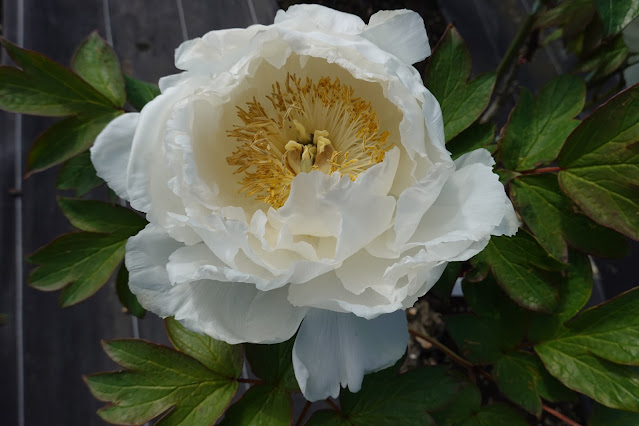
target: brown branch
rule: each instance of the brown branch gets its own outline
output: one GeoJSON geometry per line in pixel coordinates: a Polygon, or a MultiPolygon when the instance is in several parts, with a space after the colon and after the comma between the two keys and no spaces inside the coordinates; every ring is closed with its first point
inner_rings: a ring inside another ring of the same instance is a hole
{"type": "Polygon", "coordinates": [[[430,336],[424,334],[412,329],[408,329],[409,333],[416,337],[418,337],[430,343],[437,348],[443,352],[456,362],[462,366],[466,368],[473,368],[473,364],[463,358],[454,352],[454,351],[443,344],[436,339],[430,336]]]}
{"type": "Polygon", "coordinates": [[[571,426],[581,426],[580,424],[574,421],[566,416],[555,410],[543,404],[542,405],[542,409],[552,415],[566,423],[571,426]]]}

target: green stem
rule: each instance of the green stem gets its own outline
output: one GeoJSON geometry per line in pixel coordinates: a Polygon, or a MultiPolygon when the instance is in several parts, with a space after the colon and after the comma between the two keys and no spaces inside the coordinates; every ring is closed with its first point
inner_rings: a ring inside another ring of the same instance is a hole
{"type": "Polygon", "coordinates": [[[497,68],[496,85],[501,81],[507,71],[513,64],[513,63],[517,58],[525,42],[530,34],[538,14],[542,8],[541,7],[541,2],[537,0],[533,5],[530,13],[520,28],[517,34],[510,45],[505,55],[497,68]]]}

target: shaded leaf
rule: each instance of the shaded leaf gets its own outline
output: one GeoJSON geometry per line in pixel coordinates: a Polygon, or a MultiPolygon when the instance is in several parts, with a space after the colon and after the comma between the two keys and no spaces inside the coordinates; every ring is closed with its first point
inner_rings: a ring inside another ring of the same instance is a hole
{"type": "Polygon", "coordinates": [[[569,137],[557,161],[563,170],[559,174],[559,183],[566,194],[589,216],[598,223],[612,228],[634,239],[639,239],[639,183],[639,113],[639,85],[624,91],[599,108],[581,123],[569,137]]]}
{"type": "Polygon", "coordinates": [[[429,291],[434,294],[438,297],[443,300],[448,300],[451,295],[452,290],[461,272],[462,262],[449,262],[444,271],[442,275],[435,285],[429,291]]]}
{"type": "Polygon", "coordinates": [[[639,0],[594,0],[597,11],[603,22],[605,29],[607,35],[615,34],[620,31],[636,17],[639,15],[639,0]]]}
{"type": "Polygon", "coordinates": [[[443,409],[435,410],[431,414],[439,426],[455,426],[469,424],[473,424],[471,420],[475,413],[479,411],[482,399],[481,394],[477,386],[466,379],[462,383],[462,387],[456,395],[451,403],[446,405],[443,409]]]}
{"type": "Polygon", "coordinates": [[[604,40],[600,45],[582,57],[576,69],[582,72],[592,72],[586,79],[593,82],[609,75],[623,65],[629,54],[629,51],[621,35],[620,35],[611,40],[604,40]]]}
{"type": "Polygon", "coordinates": [[[472,67],[470,54],[466,45],[455,28],[450,26],[446,31],[432,53],[425,74],[426,85],[439,102],[442,110],[446,140],[451,139],[469,126],[477,119],[487,106],[494,87],[496,74],[492,73],[482,74],[469,82],[472,67]]]}
{"type": "Polygon", "coordinates": [[[127,99],[130,104],[140,112],[144,106],[153,99],[160,94],[160,90],[157,85],[141,81],[127,75],[123,75],[126,83],[126,89],[127,99]]]}
{"type": "Polygon", "coordinates": [[[551,254],[557,258],[566,261],[568,254],[568,244],[584,252],[602,257],[623,257],[629,255],[629,246],[626,238],[614,231],[600,226],[584,215],[579,213],[577,208],[561,190],[556,175],[521,176],[512,181],[510,194],[515,206],[526,223],[535,234],[541,245],[551,254]]]}
{"type": "Polygon", "coordinates": [[[352,426],[352,423],[348,420],[341,416],[339,412],[332,410],[320,410],[315,412],[306,424],[306,426],[352,426]]]}
{"type": "Polygon", "coordinates": [[[60,120],[41,133],[30,148],[27,160],[27,166],[30,174],[46,169],[69,159],[88,149],[105,126],[113,119],[122,113],[122,111],[111,111],[100,115],[90,116],[73,116],[60,120]]]}
{"type": "Polygon", "coordinates": [[[167,347],[139,340],[125,339],[104,342],[103,346],[110,358],[127,369],[119,372],[101,373],[85,377],[86,382],[96,399],[111,403],[98,411],[99,416],[104,420],[111,423],[141,424],[169,410],[156,424],[161,426],[176,425],[213,424],[220,416],[230,402],[238,387],[238,383],[212,371],[195,359],[167,347]]]}
{"type": "Polygon", "coordinates": [[[539,417],[542,409],[542,396],[553,401],[576,400],[576,395],[547,373],[539,360],[534,354],[519,351],[509,353],[499,359],[495,364],[494,375],[497,385],[504,395],[527,411],[539,417]]]}
{"type": "Polygon", "coordinates": [[[255,385],[246,392],[239,401],[232,405],[226,413],[221,425],[266,426],[288,425],[292,424],[293,416],[291,402],[288,393],[277,387],[270,385],[255,385]]]}
{"type": "Polygon", "coordinates": [[[61,168],[58,175],[56,183],[57,188],[63,190],[75,190],[78,197],[83,195],[92,189],[104,184],[103,180],[97,176],[96,171],[90,159],[90,152],[87,150],[66,161],[61,168]]]}
{"type": "Polygon", "coordinates": [[[117,106],[77,75],[67,68],[41,54],[21,48],[11,43],[4,38],[0,38],[0,42],[13,60],[22,70],[12,67],[0,67],[0,108],[10,112],[48,116],[62,116],[75,114],[98,115],[112,112],[117,106]]]}
{"type": "Polygon", "coordinates": [[[66,198],[58,198],[58,203],[62,211],[72,225],[81,230],[91,232],[121,234],[125,239],[129,236],[135,235],[146,226],[147,221],[132,210],[118,205],[101,201],[66,198]]]}
{"type": "Polygon", "coordinates": [[[295,338],[293,337],[287,341],[277,344],[245,344],[245,351],[247,359],[252,368],[253,373],[269,383],[290,391],[295,391],[299,390],[298,384],[294,374],[292,359],[292,350],[295,338]]]}
{"type": "Polygon", "coordinates": [[[542,312],[551,312],[555,310],[559,301],[558,292],[551,280],[557,279],[556,275],[546,272],[560,270],[564,265],[548,255],[532,236],[521,229],[514,237],[492,237],[486,249],[475,257],[478,261],[490,264],[492,270],[499,284],[509,297],[522,306],[530,310],[542,312]]]}
{"type": "Polygon", "coordinates": [[[558,155],[565,140],[577,125],[579,121],[572,119],[582,110],[585,100],[586,89],[584,83],[579,77],[572,75],[562,75],[544,86],[536,100],[528,89],[523,89],[517,104],[511,113],[508,122],[502,131],[502,135],[499,141],[501,158],[506,168],[520,171],[532,169],[539,165],[554,160],[558,155]]]}
{"type": "Polygon", "coordinates": [[[626,411],[615,410],[595,403],[594,406],[589,423],[589,426],[626,426],[639,424],[639,413],[626,411]]]}
{"type": "Polygon", "coordinates": [[[72,68],[76,73],[117,106],[122,107],[126,99],[124,82],[120,68],[120,63],[113,49],[94,31],[81,44],[75,54],[71,62],[72,68]]]}
{"type": "Polygon", "coordinates": [[[482,319],[472,314],[458,314],[445,319],[446,325],[448,332],[457,345],[462,356],[473,364],[482,365],[494,363],[501,357],[506,350],[512,349],[521,339],[516,339],[516,341],[508,340],[508,337],[498,332],[502,323],[493,319],[482,319]]]}
{"type": "Polygon", "coordinates": [[[124,262],[121,266],[116,279],[116,292],[121,303],[127,310],[131,314],[138,318],[143,318],[146,312],[146,311],[140,304],[136,296],[131,291],[129,287],[129,274],[124,262]]]}
{"type": "MultiPolygon", "coordinates": [[[[463,386],[461,380],[452,376],[446,367],[440,366],[434,366],[413,370],[403,374],[396,374],[396,368],[391,368],[365,376],[361,390],[357,393],[353,393],[343,390],[340,397],[342,416],[355,426],[376,425],[417,425],[430,424],[429,419],[425,412],[440,408],[450,402],[463,386]]],[[[330,419],[331,424],[339,424],[334,415],[322,414],[321,416],[330,419]]],[[[316,425],[319,420],[313,420],[316,425]]]]}
{"type": "Polygon", "coordinates": [[[551,339],[556,335],[563,330],[562,325],[578,313],[586,304],[590,298],[592,292],[593,282],[593,276],[591,264],[589,258],[585,255],[571,250],[569,258],[570,262],[567,266],[565,278],[560,280],[557,286],[560,296],[559,304],[553,315],[537,314],[531,316],[529,320],[529,338],[533,341],[539,341],[551,339]]]}
{"type": "Polygon", "coordinates": [[[188,330],[172,317],[165,318],[165,325],[168,336],[174,346],[180,351],[198,360],[209,369],[221,376],[233,379],[239,378],[242,372],[243,356],[241,345],[230,345],[224,342],[216,340],[206,335],[196,333],[188,330]]]}
{"type": "Polygon", "coordinates": [[[79,232],[61,236],[37,251],[29,257],[28,261],[40,265],[30,273],[29,283],[32,287],[45,291],[53,291],[65,287],[60,297],[62,307],[70,306],[91,296],[104,285],[123,259],[125,251],[126,237],[118,234],[101,234],[86,232],[79,232]]]}
{"type": "Polygon", "coordinates": [[[476,424],[480,426],[527,426],[528,423],[524,416],[517,410],[503,403],[496,403],[482,407],[475,415],[474,422],[469,424],[476,424]]]}
{"type": "Polygon", "coordinates": [[[498,145],[492,143],[495,135],[495,125],[491,123],[484,124],[474,123],[449,141],[446,145],[446,147],[451,153],[452,158],[456,159],[461,155],[479,148],[483,148],[489,150],[489,152],[494,153],[498,145]]]}

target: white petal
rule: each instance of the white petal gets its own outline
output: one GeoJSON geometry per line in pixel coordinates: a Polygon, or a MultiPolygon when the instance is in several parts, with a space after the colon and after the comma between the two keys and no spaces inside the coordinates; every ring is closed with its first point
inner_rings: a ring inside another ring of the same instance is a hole
{"type": "MultiPolygon", "coordinates": [[[[307,309],[293,307],[287,300],[287,287],[265,292],[257,290],[253,284],[226,282],[204,279],[174,283],[170,281],[167,269],[170,256],[185,246],[173,239],[160,229],[150,224],[142,231],[127,242],[126,265],[130,274],[129,286],[143,306],[162,317],[173,316],[189,329],[232,344],[245,342],[264,343],[272,343],[287,340],[295,333],[307,309]]],[[[190,266],[176,264],[177,260],[189,261],[178,255],[173,263],[173,269],[186,270],[190,266]]]]}
{"type": "Polygon", "coordinates": [[[102,131],[98,136],[94,144],[90,149],[92,161],[98,176],[105,180],[109,187],[122,199],[129,200],[127,188],[127,176],[126,172],[130,157],[132,144],[140,113],[127,113],[112,120],[102,131]]]}
{"type": "Polygon", "coordinates": [[[338,11],[324,6],[312,4],[303,4],[290,6],[287,11],[279,10],[276,15],[274,21],[274,25],[286,28],[309,32],[317,31],[322,32],[329,32],[339,34],[359,34],[364,30],[365,24],[358,16],[338,11]]]}
{"type": "Polygon", "coordinates": [[[380,11],[372,15],[369,21],[368,27],[362,33],[362,37],[366,38],[371,41],[384,50],[393,54],[409,65],[423,60],[430,55],[431,52],[423,20],[418,13],[404,9],[405,10],[380,11]]]}
{"type": "Polygon", "coordinates": [[[372,319],[384,314],[396,311],[402,307],[400,297],[393,301],[370,288],[364,290],[357,294],[346,289],[333,270],[302,284],[293,284],[289,286],[289,302],[296,306],[311,307],[343,313],[349,312],[366,319],[372,319]]]}
{"type": "Polygon", "coordinates": [[[391,366],[404,354],[408,341],[407,321],[403,311],[397,311],[368,321],[351,314],[343,314],[317,309],[309,311],[301,326],[293,348],[293,364],[296,377],[302,391],[307,400],[312,401],[322,400],[330,396],[336,399],[340,390],[340,386],[349,388],[353,393],[360,390],[364,374],[380,370],[391,366]]]}
{"type": "Polygon", "coordinates": [[[492,156],[488,150],[480,148],[464,154],[458,158],[455,162],[456,169],[459,170],[467,166],[477,163],[490,167],[494,166],[495,162],[494,158],[492,156]]]}

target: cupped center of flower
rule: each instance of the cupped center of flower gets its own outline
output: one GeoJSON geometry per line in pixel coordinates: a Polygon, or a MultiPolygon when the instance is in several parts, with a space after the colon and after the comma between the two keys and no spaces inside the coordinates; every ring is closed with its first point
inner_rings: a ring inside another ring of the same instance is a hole
{"type": "Polygon", "coordinates": [[[388,141],[389,132],[379,130],[379,118],[370,103],[355,95],[353,88],[340,82],[338,78],[321,77],[317,83],[307,77],[304,82],[294,75],[288,74],[282,88],[280,82],[273,83],[271,93],[261,101],[254,97],[244,108],[237,106],[237,114],[242,123],[228,132],[238,145],[235,151],[226,160],[229,165],[236,167],[235,174],[243,175],[240,180],[240,192],[278,208],[284,204],[290,192],[291,184],[296,175],[317,170],[327,174],[337,172],[354,180],[361,173],[373,165],[383,161],[385,153],[393,146],[388,141]]]}

